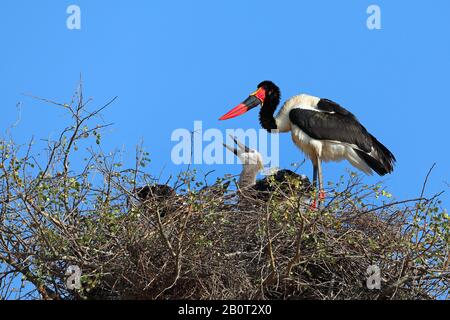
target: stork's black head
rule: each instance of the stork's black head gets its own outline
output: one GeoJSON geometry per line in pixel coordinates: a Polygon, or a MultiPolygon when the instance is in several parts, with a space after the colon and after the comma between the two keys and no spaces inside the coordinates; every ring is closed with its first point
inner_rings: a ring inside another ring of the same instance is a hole
{"type": "Polygon", "coordinates": [[[279,105],[281,97],[281,93],[279,87],[271,81],[266,80],[262,82],[258,85],[258,89],[264,89],[265,93],[265,97],[264,101],[262,101],[263,106],[266,105],[274,106],[275,108],[279,105]]]}
{"type": "Polygon", "coordinates": [[[236,107],[220,118],[220,120],[225,120],[233,118],[243,114],[259,105],[262,105],[263,109],[269,109],[274,111],[280,102],[281,95],[280,90],[273,82],[269,81],[264,81],[258,85],[257,90],[248,97],[244,102],[240,104],[236,107]]]}

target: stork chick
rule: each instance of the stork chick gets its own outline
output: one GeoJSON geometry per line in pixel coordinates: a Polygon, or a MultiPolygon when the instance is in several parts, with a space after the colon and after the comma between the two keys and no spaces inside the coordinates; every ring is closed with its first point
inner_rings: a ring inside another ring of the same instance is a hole
{"type": "Polygon", "coordinates": [[[171,210],[166,205],[173,203],[176,199],[177,194],[173,188],[167,185],[157,184],[152,185],[148,185],[135,188],[132,193],[134,195],[127,198],[128,205],[145,207],[145,205],[152,201],[158,204],[160,210],[159,214],[161,218],[165,217],[171,210]]]}
{"type": "Polygon", "coordinates": [[[235,137],[231,136],[237,147],[232,147],[224,143],[224,147],[225,147],[236,155],[242,162],[243,166],[238,183],[239,188],[243,189],[252,186],[256,185],[256,180],[258,173],[264,170],[263,160],[261,154],[255,150],[250,148],[243,144],[238,141],[235,137]]]}
{"type": "Polygon", "coordinates": [[[246,146],[238,141],[235,137],[231,136],[238,148],[224,144],[225,147],[239,157],[243,165],[238,184],[239,188],[242,189],[246,188],[257,192],[257,198],[266,199],[268,198],[267,193],[275,191],[275,187],[273,184],[274,181],[279,186],[288,184],[290,181],[297,180],[301,182],[301,188],[302,194],[306,194],[311,191],[311,183],[307,177],[286,169],[273,171],[272,174],[268,175],[264,178],[259,180],[256,179],[258,174],[264,170],[262,155],[257,151],[246,146]]]}

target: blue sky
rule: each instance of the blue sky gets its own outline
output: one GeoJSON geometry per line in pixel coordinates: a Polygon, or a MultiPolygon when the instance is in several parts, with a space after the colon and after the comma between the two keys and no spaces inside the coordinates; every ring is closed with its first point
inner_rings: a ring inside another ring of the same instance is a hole
{"type": "MultiPolygon", "coordinates": [[[[395,172],[384,179],[391,192],[401,199],[417,196],[428,170],[435,161],[438,165],[431,178],[428,194],[448,189],[450,156],[448,127],[449,103],[447,98],[450,70],[449,1],[383,1],[379,0],[327,1],[275,1],[262,0],[232,1],[167,1],[45,0],[37,1],[9,0],[0,3],[0,31],[2,42],[0,57],[1,133],[5,132],[17,119],[16,103],[22,102],[21,121],[11,132],[19,142],[25,142],[32,136],[45,138],[61,129],[69,121],[62,113],[23,95],[27,93],[63,102],[70,100],[81,72],[84,80],[85,95],[92,97],[98,106],[115,96],[120,97],[104,114],[105,121],[116,124],[104,134],[105,149],[123,148],[127,151],[126,162],[133,165],[135,145],[142,139],[153,160],[148,172],[158,175],[164,167],[165,177],[182,169],[171,162],[171,132],[178,128],[192,129],[194,120],[202,120],[204,128],[255,128],[259,127],[256,111],[226,122],[217,122],[218,118],[245,98],[261,80],[271,79],[281,87],[284,99],[302,92],[335,100],[356,114],[360,121],[395,154],[398,160],[395,172]],[[366,27],[367,7],[372,4],[380,5],[382,15],[382,30],[370,30],[366,27]],[[77,4],[82,12],[82,30],[66,29],[67,6],[77,4]]],[[[281,136],[281,166],[286,167],[305,158],[292,143],[289,133],[281,136]]],[[[350,167],[348,163],[331,163],[324,166],[325,180],[335,180],[350,167]]],[[[240,171],[237,165],[199,166],[203,171],[216,170],[215,177],[240,171]]],[[[311,175],[312,170],[309,162],[301,172],[311,175]]],[[[377,182],[380,177],[365,177],[366,183],[377,182]]],[[[444,205],[448,207],[449,197],[444,194],[444,205]]]]}

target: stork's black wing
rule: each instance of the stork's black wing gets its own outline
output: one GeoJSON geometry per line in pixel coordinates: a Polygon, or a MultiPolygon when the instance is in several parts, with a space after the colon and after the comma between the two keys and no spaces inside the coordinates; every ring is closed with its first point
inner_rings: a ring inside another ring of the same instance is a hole
{"type": "Polygon", "coordinates": [[[323,110],[327,112],[321,112],[305,109],[298,108],[294,109],[290,112],[290,121],[311,137],[318,140],[332,140],[355,145],[364,152],[370,152],[372,148],[372,140],[369,133],[367,131],[350,112],[341,107],[341,110],[337,109],[331,110],[332,109],[323,110]]]}
{"type": "Polygon", "coordinates": [[[341,106],[337,103],[328,99],[322,99],[318,102],[317,107],[319,110],[328,112],[333,113],[342,114],[340,115],[351,117],[356,120],[356,117],[350,112],[341,106]]]}
{"type": "Polygon", "coordinates": [[[290,121],[313,139],[322,140],[332,140],[356,146],[355,150],[366,162],[374,171],[381,175],[392,172],[395,159],[392,153],[364,128],[353,114],[333,101],[323,99],[318,102],[317,109],[324,112],[298,108],[291,110],[290,115],[290,121]]]}

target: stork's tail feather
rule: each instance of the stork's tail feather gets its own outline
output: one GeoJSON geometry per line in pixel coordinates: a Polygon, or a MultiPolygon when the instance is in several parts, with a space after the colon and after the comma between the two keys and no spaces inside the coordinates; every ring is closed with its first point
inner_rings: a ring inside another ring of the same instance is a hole
{"type": "Polygon", "coordinates": [[[374,137],[372,136],[374,150],[373,155],[367,153],[360,150],[355,150],[359,157],[365,161],[369,167],[379,175],[382,176],[393,172],[396,159],[394,155],[382,144],[374,137]]]}

